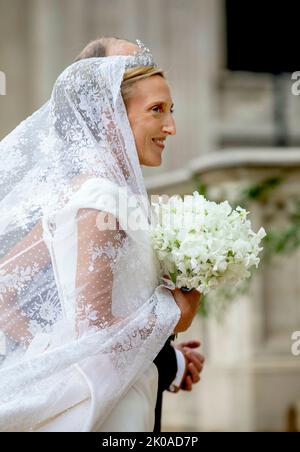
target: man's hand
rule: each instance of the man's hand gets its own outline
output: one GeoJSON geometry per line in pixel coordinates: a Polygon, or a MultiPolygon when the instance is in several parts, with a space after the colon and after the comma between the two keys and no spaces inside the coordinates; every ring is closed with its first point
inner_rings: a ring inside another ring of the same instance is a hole
{"type": "Polygon", "coordinates": [[[194,340],[192,341],[182,342],[174,346],[182,352],[185,358],[186,362],[186,368],[180,388],[181,390],[191,391],[193,385],[200,381],[200,375],[203,369],[205,359],[203,355],[194,349],[197,348],[202,344],[198,341],[194,340]]]}

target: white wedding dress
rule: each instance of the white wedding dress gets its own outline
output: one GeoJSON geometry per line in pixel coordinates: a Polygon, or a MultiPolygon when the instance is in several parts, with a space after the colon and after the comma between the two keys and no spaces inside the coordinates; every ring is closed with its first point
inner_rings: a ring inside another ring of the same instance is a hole
{"type": "Polygon", "coordinates": [[[121,85],[126,69],[142,65],[154,65],[141,55],[85,59],[70,65],[57,78],[49,101],[0,142],[0,333],[8,345],[0,356],[0,431],[82,431],[87,432],[110,431],[153,431],[158,374],[153,361],[173,331],[180,317],[180,312],[171,292],[160,284],[159,272],[150,241],[149,229],[129,227],[126,222],[140,212],[149,227],[151,209],[133,135],[122,96],[121,85]],[[106,212],[117,220],[121,228],[104,231],[98,227],[98,215],[106,212]],[[138,200],[123,211],[124,203],[115,205],[121,191],[125,199],[138,200]]]}
{"type": "MultiPolygon", "coordinates": [[[[155,364],[151,363],[146,371],[139,377],[118,402],[104,422],[97,415],[97,403],[101,405],[101,399],[97,401],[97,395],[102,384],[103,372],[109,375],[110,363],[101,356],[90,358],[82,365],[76,365],[73,369],[73,375],[69,382],[64,397],[60,399],[57,406],[52,406],[48,413],[47,418],[35,431],[42,432],[61,432],[82,431],[83,425],[83,420],[87,420],[84,431],[121,432],[153,432],[155,418],[154,417],[158,385],[158,372],[155,364]]],[[[49,249],[52,261],[55,262],[55,274],[56,282],[61,291],[61,296],[65,303],[64,309],[70,319],[74,317],[74,300],[65,294],[74,294],[77,253],[77,236],[76,215],[79,209],[87,206],[100,211],[104,209],[114,215],[114,209],[101,203],[103,193],[116,196],[118,187],[108,181],[92,180],[84,183],[81,188],[62,211],[53,219],[49,220],[45,214],[44,219],[44,239],[49,249]],[[49,227],[59,230],[59,235],[51,233],[49,227]],[[66,214],[69,218],[68,222],[62,221],[66,214]]],[[[161,303],[170,303],[172,310],[177,309],[172,296],[165,288],[159,287],[156,291],[161,303]]],[[[45,335],[41,335],[40,342],[37,337],[34,342],[28,350],[27,355],[39,352],[48,345],[45,335]]],[[[148,270],[149,281],[156,282],[156,270],[155,262],[149,261],[147,266],[148,270]]],[[[112,293],[122,292],[122,288],[114,285],[112,293]]],[[[122,312],[120,307],[116,306],[112,308],[116,315],[122,312]]],[[[121,261],[120,265],[126,266],[126,262],[121,261]]],[[[139,234],[145,233],[139,230],[139,234]]]]}
{"type": "MultiPolygon", "coordinates": [[[[92,419],[93,427],[90,431],[103,432],[153,432],[155,418],[154,414],[157,395],[157,390],[158,374],[156,366],[152,363],[149,368],[128,391],[118,403],[104,422],[95,418],[92,419]]],[[[94,380],[87,380],[86,374],[77,373],[74,368],[74,384],[68,388],[68,392],[64,401],[66,405],[72,407],[62,411],[42,424],[39,428],[35,429],[36,432],[81,432],[83,420],[95,411],[92,385],[96,386],[101,379],[96,374],[94,380]]]]}

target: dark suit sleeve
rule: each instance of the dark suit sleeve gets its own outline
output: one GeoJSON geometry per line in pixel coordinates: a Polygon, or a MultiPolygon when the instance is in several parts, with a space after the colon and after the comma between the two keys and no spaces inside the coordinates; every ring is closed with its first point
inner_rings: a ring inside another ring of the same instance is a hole
{"type": "Polygon", "coordinates": [[[177,363],[176,354],[174,348],[171,344],[171,338],[169,338],[155,359],[154,362],[157,367],[159,376],[159,381],[158,385],[160,390],[163,391],[167,389],[175,378],[177,371],[177,363]]]}
{"type": "Polygon", "coordinates": [[[176,353],[171,343],[171,336],[155,359],[154,362],[157,367],[158,371],[158,390],[157,401],[155,411],[155,423],[154,432],[161,432],[161,421],[162,399],[162,395],[164,390],[168,389],[173,380],[175,379],[177,371],[177,362],[176,353]]]}

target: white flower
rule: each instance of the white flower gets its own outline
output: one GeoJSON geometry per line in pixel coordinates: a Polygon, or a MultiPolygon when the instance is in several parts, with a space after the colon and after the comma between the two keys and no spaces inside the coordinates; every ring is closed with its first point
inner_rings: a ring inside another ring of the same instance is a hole
{"type": "Polygon", "coordinates": [[[193,195],[185,196],[184,199],[177,195],[170,198],[168,202],[164,203],[161,197],[153,206],[155,217],[151,232],[152,244],[160,263],[162,274],[170,275],[177,287],[198,288],[202,293],[207,293],[224,282],[236,283],[250,276],[249,269],[253,266],[258,266],[260,260],[258,256],[262,249],[259,245],[266,234],[262,227],[256,234],[251,228],[251,223],[247,218],[248,212],[238,206],[234,211],[227,201],[219,204],[207,200],[196,191],[193,195]]]}

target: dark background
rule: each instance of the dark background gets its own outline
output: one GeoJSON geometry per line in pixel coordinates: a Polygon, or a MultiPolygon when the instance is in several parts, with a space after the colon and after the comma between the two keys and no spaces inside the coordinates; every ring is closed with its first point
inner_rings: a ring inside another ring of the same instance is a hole
{"type": "Polygon", "coordinates": [[[300,69],[300,0],[277,1],[261,0],[226,0],[226,9],[227,47],[227,69],[235,71],[263,72],[277,74],[287,72],[293,72],[300,69]]]}

